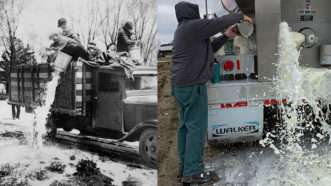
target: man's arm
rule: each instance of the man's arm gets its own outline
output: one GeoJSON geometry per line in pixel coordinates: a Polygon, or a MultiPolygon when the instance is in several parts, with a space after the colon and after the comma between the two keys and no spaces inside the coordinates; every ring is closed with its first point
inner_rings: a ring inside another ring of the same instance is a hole
{"type": "Polygon", "coordinates": [[[192,29],[196,30],[195,31],[195,37],[197,37],[203,39],[207,39],[216,34],[220,32],[222,32],[227,28],[239,22],[244,20],[244,16],[241,14],[230,14],[232,15],[227,15],[222,17],[211,19],[206,19],[196,20],[190,24],[192,24],[192,29]]]}
{"type": "Polygon", "coordinates": [[[214,52],[218,52],[216,51],[220,49],[218,48],[220,48],[227,42],[229,38],[227,36],[223,35],[222,36],[215,38],[211,43],[213,51],[214,52]]]}
{"type": "Polygon", "coordinates": [[[215,52],[220,48],[226,43],[228,39],[232,39],[236,37],[238,33],[238,31],[236,25],[231,25],[233,26],[228,27],[225,32],[224,32],[222,36],[216,38],[215,37],[211,43],[214,53],[215,52]]]}

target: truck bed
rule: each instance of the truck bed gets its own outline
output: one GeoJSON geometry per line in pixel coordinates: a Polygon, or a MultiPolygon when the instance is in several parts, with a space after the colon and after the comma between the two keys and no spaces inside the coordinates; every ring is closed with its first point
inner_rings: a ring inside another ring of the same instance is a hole
{"type": "MultiPolygon", "coordinates": [[[[56,96],[52,107],[52,111],[73,115],[86,116],[90,115],[92,105],[91,101],[92,93],[92,68],[85,64],[80,59],[77,61],[72,61],[64,73],[60,74],[61,78],[56,90],[56,96]]],[[[30,108],[34,108],[42,105],[42,94],[44,93],[47,82],[51,80],[52,69],[49,64],[40,64],[36,65],[21,65],[12,69],[10,77],[9,98],[9,104],[18,104],[30,108]]]]}

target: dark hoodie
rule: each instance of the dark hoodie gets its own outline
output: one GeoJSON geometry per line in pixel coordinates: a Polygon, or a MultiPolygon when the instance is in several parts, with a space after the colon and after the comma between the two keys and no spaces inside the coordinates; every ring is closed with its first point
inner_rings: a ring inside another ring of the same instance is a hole
{"type": "Polygon", "coordinates": [[[186,2],[181,2],[175,5],[176,16],[178,21],[178,26],[174,36],[173,49],[173,61],[171,69],[172,86],[187,86],[205,83],[210,79],[213,59],[213,52],[223,45],[227,39],[225,36],[218,38],[212,42],[210,42],[210,37],[218,33],[223,31],[230,26],[243,20],[243,15],[239,14],[233,14],[213,19],[200,19],[199,9],[198,5],[186,2]]]}

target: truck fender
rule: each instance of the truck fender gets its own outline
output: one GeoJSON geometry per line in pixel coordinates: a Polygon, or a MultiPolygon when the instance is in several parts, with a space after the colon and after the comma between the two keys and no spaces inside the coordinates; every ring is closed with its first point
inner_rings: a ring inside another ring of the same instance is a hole
{"type": "Polygon", "coordinates": [[[149,121],[144,121],[138,124],[132,129],[123,137],[119,139],[118,138],[118,142],[127,141],[134,141],[139,140],[139,138],[141,134],[145,129],[152,128],[157,129],[157,120],[147,120],[149,121]]]}

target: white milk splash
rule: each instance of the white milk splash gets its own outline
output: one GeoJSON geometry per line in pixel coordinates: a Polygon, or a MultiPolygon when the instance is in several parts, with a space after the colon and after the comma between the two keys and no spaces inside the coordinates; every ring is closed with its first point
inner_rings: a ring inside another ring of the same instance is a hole
{"type": "MultiPolygon", "coordinates": [[[[302,131],[305,127],[316,128],[312,124],[313,122],[318,120],[321,125],[324,132],[330,132],[330,126],[326,123],[325,118],[320,117],[321,109],[321,103],[325,103],[330,100],[330,94],[331,88],[330,83],[331,75],[331,71],[324,68],[317,69],[300,67],[300,52],[297,48],[297,46],[294,41],[293,35],[287,23],[284,22],[280,24],[279,45],[279,59],[277,67],[278,78],[277,81],[277,93],[280,98],[287,98],[289,103],[291,104],[290,107],[284,107],[283,119],[285,123],[286,133],[288,142],[287,146],[287,150],[297,150],[301,151],[300,147],[297,143],[303,135],[302,131]],[[312,109],[311,113],[306,112],[300,108],[309,106],[312,109]],[[315,114],[315,119],[311,121],[307,114],[311,114],[315,114]]],[[[326,134],[318,134],[319,138],[323,138],[326,134]]],[[[318,141],[319,139],[311,139],[318,141]]]]}
{"type": "Polygon", "coordinates": [[[330,127],[320,113],[321,113],[321,105],[330,103],[331,81],[331,71],[327,69],[305,68],[300,66],[300,52],[295,44],[291,30],[287,23],[280,23],[279,46],[278,52],[279,58],[278,64],[277,91],[279,98],[286,98],[291,106],[282,105],[283,112],[282,114],[284,125],[284,130],[281,134],[281,144],[273,144],[272,140],[263,140],[262,145],[264,141],[275,150],[275,153],[280,155],[279,159],[272,169],[275,171],[276,177],[264,174],[266,170],[262,171],[263,167],[256,175],[257,179],[254,185],[263,185],[267,183],[270,185],[307,186],[320,185],[325,186],[330,184],[331,163],[329,155],[330,150],[328,146],[324,146],[318,147],[319,142],[323,140],[330,131],[330,127]],[[313,130],[316,129],[312,122],[318,120],[321,125],[322,131],[318,131],[317,134],[308,137],[308,143],[314,144],[309,148],[305,148],[306,141],[302,142],[303,131],[310,127],[309,133],[314,133],[313,130]],[[313,112],[308,113],[316,116],[314,120],[309,119],[306,112],[302,111],[302,106],[309,106],[313,112]]]}
{"type": "Polygon", "coordinates": [[[52,72],[52,80],[46,84],[46,87],[43,98],[44,102],[42,106],[41,107],[37,107],[34,112],[34,118],[32,136],[32,146],[37,148],[41,148],[43,144],[43,136],[46,135],[46,128],[47,118],[50,112],[50,109],[52,105],[55,98],[56,90],[60,77],[59,73],[58,72],[54,72],[53,74],[52,72]]]}

